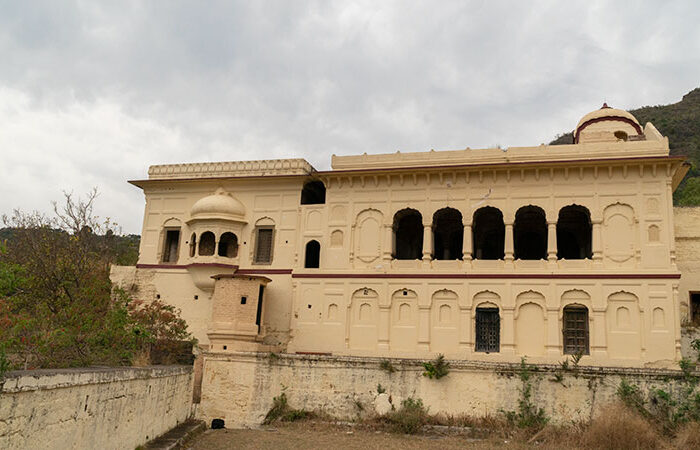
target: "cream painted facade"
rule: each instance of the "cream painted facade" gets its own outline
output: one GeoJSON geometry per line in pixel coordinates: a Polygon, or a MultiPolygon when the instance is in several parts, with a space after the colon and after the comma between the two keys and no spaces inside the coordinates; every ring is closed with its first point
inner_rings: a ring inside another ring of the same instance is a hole
{"type": "Polygon", "coordinates": [[[674,235],[672,192],[687,171],[682,158],[669,157],[668,141],[649,123],[643,127],[628,112],[605,107],[583,117],[575,130],[575,145],[473,149],[332,157],[332,171],[317,171],[301,159],[151,166],[148,179],[130,182],[144,190],[146,201],[139,262],[136,268],[114,267],[113,280],[135,290],[137,296],[161,298],[179,307],[201,345],[215,352],[245,350],[328,353],[333,355],[431,358],[441,352],[451,359],[515,362],[525,355],[531,363],[557,363],[567,354],[583,352],[582,365],[671,367],[680,357],[681,301],[674,235]]]}

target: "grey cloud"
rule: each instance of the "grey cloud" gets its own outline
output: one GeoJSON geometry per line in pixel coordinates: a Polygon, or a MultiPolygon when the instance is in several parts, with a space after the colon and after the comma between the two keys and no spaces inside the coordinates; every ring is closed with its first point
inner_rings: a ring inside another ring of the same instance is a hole
{"type": "Polygon", "coordinates": [[[62,188],[82,192],[97,184],[102,191],[101,212],[113,216],[130,232],[140,231],[143,198],[125,179],[144,177],[148,164],[175,162],[286,157],[303,157],[319,168],[328,168],[331,154],[368,153],[506,145],[531,145],[549,141],[556,133],[570,130],[581,116],[604,101],[625,108],[672,102],[697,85],[700,62],[700,8],[693,2],[665,2],[663,8],[652,2],[368,2],[42,2],[0,2],[0,142],[5,161],[14,165],[1,167],[0,213],[15,207],[46,209],[62,188]]]}

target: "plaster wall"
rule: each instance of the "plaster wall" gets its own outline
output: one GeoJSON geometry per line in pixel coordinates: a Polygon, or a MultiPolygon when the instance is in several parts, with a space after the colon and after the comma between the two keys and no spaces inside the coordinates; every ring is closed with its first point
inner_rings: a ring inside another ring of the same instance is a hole
{"type": "MultiPolygon", "coordinates": [[[[519,365],[453,361],[449,374],[438,381],[422,376],[423,368],[419,360],[391,360],[397,371],[390,374],[380,368],[380,359],[366,358],[283,355],[272,358],[266,354],[222,353],[209,353],[205,355],[202,401],[197,415],[208,422],[216,417],[224,419],[227,427],[254,426],[261,423],[272,405],[273,397],[285,391],[290,407],[322,411],[341,419],[352,419],[371,410],[377,394],[377,385],[381,383],[397,408],[407,397],[420,398],[432,413],[480,416],[496,415],[503,411],[516,410],[523,384],[517,374],[519,365]],[[364,413],[358,408],[357,403],[363,405],[364,413]]],[[[647,392],[650,387],[675,386],[681,376],[676,370],[580,368],[577,373],[564,373],[562,382],[554,381],[555,366],[544,366],[532,375],[533,403],[544,410],[554,423],[587,420],[603,405],[614,400],[616,389],[623,378],[647,392]]]]}
{"type": "Polygon", "coordinates": [[[695,292],[700,292],[700,207],[675,207],[674,211],[676,252],[676,263],[682,275],[679,284],[679,293],[681,316],[682,323],[686,323],[689,319],[690,307],[690,293],[695,292]]]}
{"type": "Polygon", "coordinates": [[[192,397],[192,367],[167,366],[167,367],[40,370],[13,372],[6,374],[0,393],[0,448],[8,450],[23,449],[132,449],[164,433],[190,417],[192,397]]]}

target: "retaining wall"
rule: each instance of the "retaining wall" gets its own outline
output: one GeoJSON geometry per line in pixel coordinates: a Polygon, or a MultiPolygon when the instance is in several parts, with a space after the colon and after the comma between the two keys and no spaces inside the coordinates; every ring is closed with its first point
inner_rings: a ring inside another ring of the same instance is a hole
{"type": "MultiPolygon", "coordinates": [[[[389,373],[380,367],[381,359],[289,354],[273,355],[262,353],[210,353],[205,353],[201,403],[198,409],[198,417],[210,423],[211,419],[223,418],[227,427],[251,426],[260,424],[271,407],[273,398],[285,391],[290,407],[324,411],[339,419],[352,419],[373,409],[379,383],[387,391],[396,409],[406,397],[421,398],[431,413],[482,416],[517,410],[523,384],[518,374],[520,365],[482,362],[450,361],[451,369],[447,376],[437,380],[423,377],[422,360],[390,359],[397,372],[389,373]]],[[[565,371],[555,365],[537,365],[531,377],[534,404],[544,409],[554,423],[587,420],[603,405],[614,400],[616,391],[623,378],[639,386],[645,393],[653,386],[674,390],[679,389],[682,378],[681,372],[673,370],[596,367],[586,367],[565,371]]]]}
{"type": "Polygon", "coordinates": [[[0,449],[132,449],[164,433],[190,417],[193,375],[191,366],[163,366],[139,368],[93,368],[20,371],[7,373],[0,394],[0,449]]]}

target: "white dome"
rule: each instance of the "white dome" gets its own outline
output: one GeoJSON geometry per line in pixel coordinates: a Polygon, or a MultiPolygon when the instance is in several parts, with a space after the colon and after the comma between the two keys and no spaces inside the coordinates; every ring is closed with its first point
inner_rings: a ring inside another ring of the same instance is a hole
{"type": "Polygon", "coordinates": [[[643,134],[642,128],[636,118],[630,113],[624,110],[609,107],[605,102],[600,109],[591,112],[582,117],[574,130],[574,142],[578,143],[582,131],[588,127],[597,131],[608,131],[615,132],[619,127],[629,134],[643,134]]]}
{"type": "Polygon", "coordinates": [[[221,219],[234,221],[245,222],[245,217],[246,211],[244,205],[238,200],[233,197],[222,189],[218,189],[214,194],[202,198],[193,205],[190,211],[191,220],[221,219]]]}

